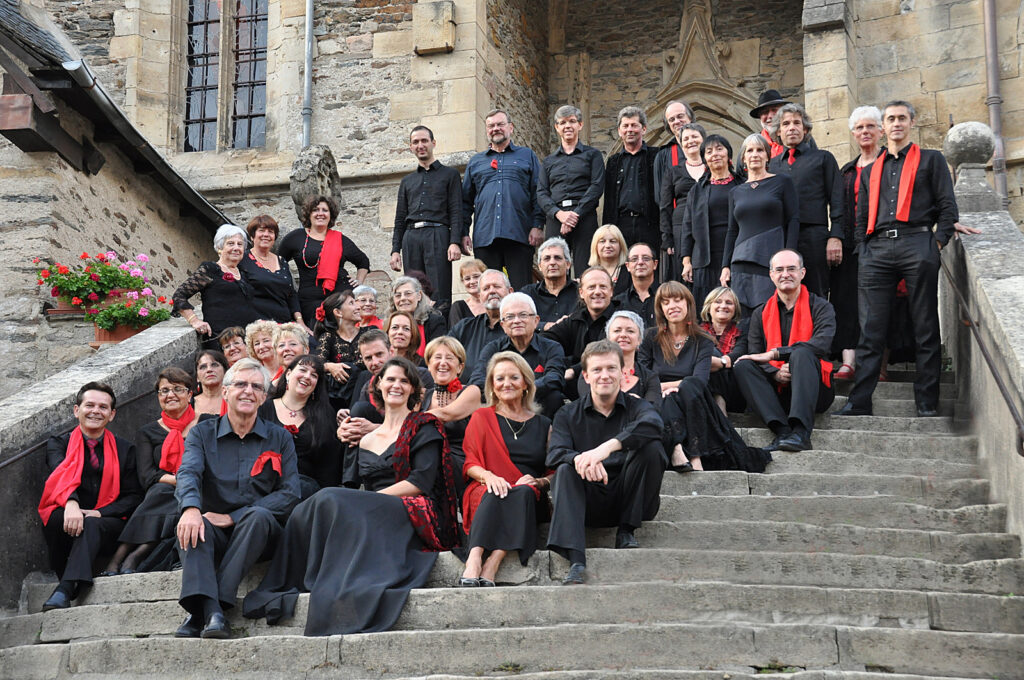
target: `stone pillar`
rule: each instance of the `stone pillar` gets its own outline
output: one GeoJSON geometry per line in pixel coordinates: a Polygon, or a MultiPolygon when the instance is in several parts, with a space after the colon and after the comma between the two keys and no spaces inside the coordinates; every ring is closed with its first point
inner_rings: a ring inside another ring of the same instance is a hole
{"type": "Polygon", "coordinates": [[[1003,210],[1002,199],[988,183],[986,171],[986,167],[995,149],[995,139],[992,131],[987,124],[972,121],[958,124],[951,128],[947,134],[943,146],[943,152],[947,160],[955,169],[956,182],[954,188],[960,213],[999,211],[1003,210]]]}
{"type": "Polygon", "coordinates": [[[814,125],[813,136],[819,148],[831,151],[842,164],[850,156],[852,150],[848,125],[848,116],[858,103],[857,82],[855,75],[856,56],[854,42],[850,34],[851,20],[850,0],[805,0],[802,21],[804,33],[804,78],[805,106],[814,125]]]}

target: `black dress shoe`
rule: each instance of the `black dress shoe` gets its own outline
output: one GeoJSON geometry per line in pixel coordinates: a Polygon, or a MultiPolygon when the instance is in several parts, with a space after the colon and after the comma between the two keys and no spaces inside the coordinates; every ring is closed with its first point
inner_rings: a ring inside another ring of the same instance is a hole
{"type": "Polygon", "coordinates": [[[615,547],[617,549],[631,549],[640,547],[638,542],[634,535],[634,533],[630,531],[620,531],[616,534],[615,547]]]}
{"type": "Polygon", "coordinates": [[[199,638],[202,631],[202,627],[198,618],[190,614],[178,628],[175,632],[174,636],[178,638],[199,638]]]}
{"type": "Polygon", "coordinates": [[[831,415],[840,416],[872,416],[872,409],[870,408],[865,409],[856,407],[852,402],[848,401],[838,410],[832,413],[831,415]]]}
{"type": "Polygon", "coordinates": [[[937,417],[939,414],[936,408],[923,407],[918,407],[916,412],[918,417],[937,417]]]}
{"type": "Polygon", "coordinates": [[[561,583],[564,585],[580,585],[585,583],[585,565],[581,563],[572,563],[566,576],[561,583]]]}
{"type": "Polygon", "coordinates": [[[42,606],[42,611],[47,611],[55,609],[65,609],[71,607],[71,597],[66,593],[58,588],[51,595],[44,603],[42,606]]]}
{"type": "Polygon", "coordinates": [[[797,452],[807,450],[812,448],[811,440],[809,435],[801,432],[794,432],[779,441],[778,446],[780,450],[790,452],[797,452]]]}
{"type": "Polygon", "coordinates": [[[200,636],[204,639],[227,639],[231,637],[231,629],[223,613],[217,612],[212,615],[206,625],[202,630],[200,636]]]}
{"type": "Polygon", "coordinates": [[[786,432],[775,435],[770,443],[762,448],[762,450],[768,452],[780,450],[780,442],[784,439],[792,435],[792,431],[786,431],[786,432]]]}
{"type": "Polygon", "coordinates": [[[679,473],[685,473],[692,472],[694,469],[691,463],[688,461],[682,464],[674,465],[670,465],[669,470],[679,473]]]}

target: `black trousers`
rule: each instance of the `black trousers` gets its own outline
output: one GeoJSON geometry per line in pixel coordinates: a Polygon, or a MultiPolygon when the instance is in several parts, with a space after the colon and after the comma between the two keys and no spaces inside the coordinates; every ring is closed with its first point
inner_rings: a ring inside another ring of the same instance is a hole
{"type": "Polygon", "coordinates": [[[559,466],[555,475],[551,494],[553,509],[549,532],[548,548],[569,559],[572,552],[583,556],[586,547],[585,526],[611,526],[639,528],[643,520],[652,520],[660,508],[660,491],[664,467],[664,451],[660,442],[656,441],[628,453],[625,464],[618,470],[609,470],[609,484],[585,481],[570,462],[559,466]]]}
{"type": "Polygon", "coordinates": [[[64,508],[58,507],[51,514],[48,523],[43,526],[43,534],[47,546],[51,568],[62,582],[78,581],[91,584],[93,580],[93,563],[101,553],[112,552],[127,521],[116,517],[84,517],[83,533],[76,537],[69,536],[63,529],[64,517],[64,508]]]}
{"type": "Polygon", "coordinates": [[[811,293],[827,298],[829,289],[830,273],[826,251],[829,232],[827,226],[819,225],[801,224],[799,233],[797,249],[803,257],[806,270],[806,275],[803,282],[811,293]]]}
{"type": "Polygon", "coordinates": [[[234,607],[240,582],[255,563],[261,559],[270,559],[282,530],[272,511],[253,505],[230,529],[217,528],[204,518],[205,530],[205,541],[200,541],[196,547],[185,550],[178,548],[182,565],[182,584],[179,602],[189,613],[201,615],[203,598],[218,599],[224,609],[234,607]]]}
{"type": "Polygon", "coordinates": [[[917,375],[914,384],[915,402],[919,408],[937,409],[939,398],[939,375],[941,368],[941,345],[937,302],[938,274],[940,266],[940,255],[933,233],[921,232],[892,239],[879,237],[869,239],[862,244],[859,260],[859,297],[860,337],[856,353],[857,373],[848,401],[857,408],[870,409],[872,396],[881,369],[882,355],[887,342],[893,294],[900,279],[906,279],[910,314],[917,347],[916,360],[917,375]]]}
{"type": "Polygon", "coordinates": [[[823,384],[821,377],[821,366],[819,360],[808,346],[798,346],[792,352],[789,362],[792,379],[788,387],[784,387],[781,392],[777,388],[778,384],[770,374],[764,370],[760,364],[749,360],[738,362],[732,369],[740,390],[747,403],[774,432],[780,427],[800,425],[810,434],[813,430],[814,414],[825,412],[834,400],[834,388],[823,384]]]}
{"type": "Polygon", "coordinates": [[[858,345],[860,329],[858,310],[858,252],[856,248],[843,247],[843,262],[837,267],[831,269],[830,278],[829,298],[836,315],[836,330],[832,347],[833,356],[839,358],[843,349],[855,349],[858,345]]]}
{"type": "Polygon", "coordinates": [[[643,215],[633,215],[620,213],[617,217],[615,223],[623,234],[628,248],[639,242],[645,243],[650,246],[654,255],[659,252],[661,237],[658,223],[650,224],[647,217],[643,215]]]}
{"type": "Polygon", "coordinates": [[[487,246],[474,246],[474,255],[486,264],[488,268],[500,271],[504,268],[512,286],[516,290],[520,290],[525,286],[532,282],[534,249],[530,245],[508,239],[498,238],[487,246]]]}
{"type": "Polygon", "coordinates": [[[572,254],[573,266],[573,277],[578,278],[589,266],[590,253],[593,237],[598,227],[598,221],[596,211],[590,211],[580,216],[576,226],[566,235],[561,235],[561,224],[556,218],[547,218],[545,228],[545,239],[559,236],[565,239],[569,246],[572,254]]]}
{"type": "Polygon", "coordinates": [[[450,228],[436,226],[435,227],[407,228],[402,239],[402,257],[404,271],[417,270],[424,272],[434,288],[432,299],[439,305],[450,306],[452,293],[452,266],[447,257],[447,252],[450,245],[450,228]]]}

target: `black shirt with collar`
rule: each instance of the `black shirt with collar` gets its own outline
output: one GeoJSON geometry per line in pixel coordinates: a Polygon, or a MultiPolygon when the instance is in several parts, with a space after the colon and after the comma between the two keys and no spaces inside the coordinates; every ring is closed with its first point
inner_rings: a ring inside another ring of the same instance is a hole
{"type": "Polygon", "coordinates": [[[588,390],[581,398],[562,407],[554,417],[549,441],[546,465],[553,469],[562,464],[572,464],[576,456],[616,438],[623,446],[603,461],[604,466],[613,470],[620,468],[625,462],[628,452],[636,450],[653,441],[660,441],[663,429],[663,420],[657,411],[648,401],[619,391],[611,415],[605,416],[594,407],[591,394],[588,390]]]}
{"type": "Polygon", "coordinates": [[[843,218],[844,206],[841,177],[836,159],[830,152],[815,148],[807,138],[795,148],[794,164],[788,164],[790,149],[769,161],[769,172],[790,176],[797,190],[801,226],[827,226],[831,223],[829,238],[844,238],[844,223],[843,218]]]}
{"type": "Polygon", "coordinates": [[[418,164],[415,171],[402,178],[399,187],[392,243],[392,252],[401,252],[403,238],[406,231],[415,222],[424,221],[447,225],[450,229],[450,243],[459,244],[463,235],[462,222],[462,187],[461,178],[458,171],[435,160],[426,168],[418,164]]]}
{"type": "Polygon", "coordinates": [[[604,189],[605,175],[603,159],[600,151],[593,147],[578,143],[570,154],[566,154],[561,146],[543,161],[537,188],[537,200],[541,209],[549,219],[554,219],[557,211],[569,209],[582,215],[595,211],[604,189]],[[566,208],[561,205],[562,200],[573,200],[573,206],[566,208]]]}
{"type": "Polygon", "coordinates": [[[618,309],[632,311],[639,315],[648,329],[656,326],[654,300],[659,284],[656,277],[648,290],[649,295],[645,300],[641,300],[631,280],[629,287],[612,299],[618,304],[618,309]]]}
{"type": "Polygon", "coordinates": [[[462,380],[466,381],[473,375],[478,364],[482,364],[485,369],[488,357],[482,353],[485,346],[492,341],[506,336],[499,320],[495,320],[492,326],[488,314],[485,312],[476,316],[462,320],[448,333],[462,344],[466,352],[466,364],[462,373],[462,380]]]}
{"type": "Polygon", "coordinates": [[[610,156],[606,165],[603,216],[603,223],[616,223],[620,212],[628,210],[638,212],[648,218],[649,223],[655,223],[659,217],[658,196],[658,186],[655,182],[655,164],[659,149],[642,143],[640,150],[635,155],[622,150],[610,156]]]}
{"type": "MultiPolygon", "coordinates": [[[[908,219],[906,223],[897,221],[895,215],[897,207],[899,183],[907,153],[912,145],[908,145],[897,154],[886,153],[883,163],[882,180],[880,184],[877,218],[875,232],[885,229],[906,226],[938,226],[934,237],[944,246],[954,234],[959,215],[950,174],[945,158],[939,151],[921,149],[920,162],[914,183],[908,219]]],[[[856,234],[858,243],[865,240],[870,202],[870,176],[874,167],[873,163],[862,169],[857,211],[857,223],[856,234]]]]}
{"type": "MultiPolygon", "coordinates": [[[[810,292],[809,305],[813,328],[812,337],[807,341],[784,345],[777,348],[780,360],[784,361],[788,360],[794,348],[800,346],[809,346],[817,358],[825,359],[830,352],[836,327],[835,314],[833,307],[827,300],[810,292]]],[[[762,320],[764,303],[755,309],[751,316],[747,336],[747,350],[751,355],[767,351],[765,335],[762,320]]],[[[778,304],[781,332],[780,337],[787,343],[792,326],[794,309],[787,309],[785,303],[774,294],[765,304],[778,304]]],[[[762,368],[771,374],[778,370],[769,363],[763,363],[762,368]]]]}
{"type": "MultiPolygon", "coordinates": [[[[83,466],[80,485],[70,495],[67,500],[75,500],[82,509],[97,509],[102,517],[124,517],[130,514],[142,500],[143,492],[138,478],[137,467],[137,454],[135,445],[131,442],[115,435],[119,470],[119,494],[113,502],[101,508],[96,507],[102,482],[102,475],[105,463],[103,440],[101,436],[96,447],[96,452],[99,462],[99,468],[91,467],[88,445],[83,441],[85,460],[83,466]]],[[[71,434],[68,434],[52,437],[47,441],[46,454],[46,464],[49,475],[65,460],[71,434]]]]}
{"type": "Polygon", "coordinates": [[[544,281],[532,283],[522,288],[520,292],[529,296],[534,301],[541,325],[558,320],[574,312],[580,306],[578,283],[572,279],[567,279],[566,283],[556,296],[549,291],[544,281]]]}
{"type": "Polygon", "coordinates": [[[569,316],[542,333],[544,336],[553,340],[561,346],[570,365],[578,373],[578,365],[583,352],[587,345],[591,342],[605,338],[605,328],[612,314],[618,309],[619,303],[613,298],[608,306],[597,319],[593,319],[587,308],[583,305],[569,316]]]}
{"type": "MultiPolygon", "coordinates": [[[[524,351],[520,352],[507,335],[489,342],[483,349],[482,356],[489,358],[498,352],[511,351],[520,354],[534,372],[537,397],[542,400],[547,394],[557,391],[562,392],[564,387],[564,374],[567,367],[566,358],[561,346],[555,341],[542,337],[536,331],[524,351]]],[[[470,382],[483,390],[486,377],[486,362],[480,361],[476,365],[470,382]]]]}

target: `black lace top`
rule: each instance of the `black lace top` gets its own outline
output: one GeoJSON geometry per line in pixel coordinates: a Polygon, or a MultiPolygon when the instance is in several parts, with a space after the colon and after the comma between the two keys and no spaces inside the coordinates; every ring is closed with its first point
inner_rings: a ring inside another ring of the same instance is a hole
{"type": "Polygon", "coordinates": [[[226,328],[234,326],[244,326],[260,318],[253,304],[254,294],[253,288],[244,275],[240,279],[224,272],[216,262],[207,261],[202,263],[173,293],[173,314],[179,316],[181,310],[193,309],[193,305],[188,301],[196,294],[200,294],[203,311],[203,318],[211,327],[213,337],[226,328]]]}

